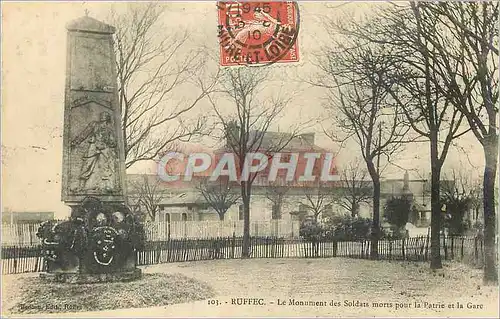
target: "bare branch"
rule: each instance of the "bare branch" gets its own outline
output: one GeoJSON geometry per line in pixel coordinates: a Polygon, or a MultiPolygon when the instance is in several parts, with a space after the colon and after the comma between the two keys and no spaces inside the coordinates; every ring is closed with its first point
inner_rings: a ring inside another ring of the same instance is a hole
{"type": "Polygon", "coordinates": [[[115,37],[116,62],[119,90],[119,101],[122,112],[122,127],[125,145],[126,166],[127,168],[140,161],[149,160],[156,160],[159,154],[166,151],[179,141],[185,141],[202,134],[204,130],[203,119],[193,121],[183,118],[209,94],[214,91],[218,76],[208,77],[204,75],[206,60],[206,56],[199,51],[181,54],[189,40],[189,31],[164,32],[161,22],[164,13],[170,4],[160,3],[136,4],[130,3],[125,13],[119,15],[113,12],[109,21],[118,28],[115,37]],[[177,89],[193,86],[195,90],[189,100],[181,100],[176,104],[174,99],[177,89]]]}

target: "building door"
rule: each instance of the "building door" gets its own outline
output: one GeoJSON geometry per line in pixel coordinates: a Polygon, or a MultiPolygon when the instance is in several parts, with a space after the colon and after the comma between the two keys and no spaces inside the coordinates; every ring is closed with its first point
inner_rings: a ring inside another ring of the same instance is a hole
{"type": "Polygon", "coordinates": [[[281,215],[280,205],[276,204],[273,204],[272,207],[272,219],[275,220],[281,219],[282,216],[281,215]]]}

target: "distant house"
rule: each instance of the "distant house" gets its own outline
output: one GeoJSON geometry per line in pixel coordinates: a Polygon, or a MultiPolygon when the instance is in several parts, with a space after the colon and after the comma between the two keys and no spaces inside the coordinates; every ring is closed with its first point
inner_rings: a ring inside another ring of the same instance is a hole
{"type": "MultiPolygon", "coordinates": [[[[280,170],[275,182],[269,184],[268,175],[272,160],[270,160],[267,168],[258,175],[253,184],[253,195],[251,201],[251,220],[258,221],[275,219],[294,220],[301,220],[308,214],[300,203],[306,192],[313,193],[317,191],[317,182],[297,182],[298,175],[302,173],[306,164],[306,160],[303,155],[308,152],[318,153],[322,156],[316,161],[312,171],[314,176],[319,176],[323,168],[326,150],[315,145],[314,133],[304,134],[294,137],[286,133],[274,132],[266,132],[261,143],[262,152],[270,148],[274,141],[286,140],[288,145],[280,151],[284,156],[283,161],[288,161],[292,153],[298,154],[297,168],[294,181],[290,183],[285,180],[286,171],[280,170]],[[287,188],[286,197],[280,209],[270,200],[268,190],[272,189],[279,193],[279,189],[287,188]]],[[[231,151],[227,146],[213,151],[214,161],[211,168],[204,173],[194,174],[191,181],[185,182],[181,173],[179,182],[163,182],[155,175],[144,176],[128,174],[127,192],[130,204],[136,204],[140,196],[135,185],[139,184],[146,178],[149,185],[155,185],[155,189],[163,194],[158,204],[159,212],[155,219],[159,221],[185,221],[218,220],[218,215],[208,204],[197,188],[200,182],[207,179],[221,155],[231,151]]],[[[225,220],[243,220],[243,204],[239,202],[229,208],[225,216],[225,220]]],[[[235,182],[231,186],[231,190],[236,193],[240,192],[239,185],[235,182]]],[[[335,173],[335,165],[329,168],[331,174],[335,173]]],[[[251,132],[251,134],[258,134],[258,132],[251,132]]]]}
{"type": "MultiPolygon", "coordinates": [[[[218,214],[210,207],[196,187],[205,177],[196,176],[189,182],[179,181],[172,184],[161,181],[157,175],[145,175],[127,174],[129,203],[133,205],[137,204],[139,195],[133,185],[144,181],[144,176],[152,186],[158,183],[157,191],[163,193],[158,203],[159,211],[155,219],[159,221],[189,221],[218,220],[218,214]]],[[[271,185],[258,181],[252,189],[251,210],[251,221],[261,221],[274,219],[293,220],[305,220],[312,213],[306,208],[305,194],[315,195],[319,189],[311,185],[271,185]],[[270,188],[273,193],[285,193],[280,213],[275,213],[275,206],[269,195],[270,188]],[[287,191],[280,192],[281,187],[287,191]]],[[[381,180],[381,215],[386,200],[394,196],[408,195],[412,197],[417,208],[416,215],[410,218],[416,227],[427,227],[430,223],[430,197],[425,191],[426,180],[408,180],[409,188],[405,184],[404,179],[381,180]]],[[[225,216],[225,220],[243,220],[243,205],[239,202],[229,208],[225,216]]],[[[321,217],[333,214],[348,214],[349,212],[335,204],[326,205],[321,217]]],[[[372,217],[372,206],[370,202],[361,204],[359,211],[359,217],[372,217]]],[[[240,192],[239,187],[235,185],[230,188],[235,192],[240,192]]],[[[366,181],[366,187],[372,189],[371,181],[366,181]]],[[[331,187],[341,189],[341,184],[336,184],[331,187]]]]}
{"type": "MultiPolygon", "coordinates": [[[[297,175],[293,182],[285,182],[286,171],[280,170],[275,182],[269,183],[268,179],[269,169],[272,158],[266,170],[260,172],[253,184],[252,191],[250,220],[255,221],[264,221],[273,219],[292,220],[304,220],[311,217],[312,211],[307,208],[305,196],[315,196],[319,191],[317,182],[297,182],[297,175]],[[281,206],[277,207],[276,200],[271,198],[276,194],[284,194],[281,206]]],[[[134,186],[146,179],[162,195],[158,203],[159,210],[155,217],[156,221],[191,221],[218,220],[218,215],[208,204],[197,188],[201,181],[208,179],[212,167],[205,172],[193,175],[192,181],[184,181],[181,173],[180,180],[173,182],[162,182],[157,175],[128,175],[128,188],[127,192],[130,204],[137,204],[139,196],[134,186]]],[[[426,193],[426,180],[410,180],[407,172],[403,179],[387,179],[381,181],[381,214],[386,200],[394,196],[409,195],[418,203],[418,214],[412,218],[418,226],[426,226],[430,223],[429,198],[426,193]]],[[[287,146],[281,150],[285,162],[290,154],[294,153],[299,155],[297,171],[301,171],[306,164],[303,154],[312,152],[321,154],[322,158],[316,162],[313,168],[313,174],[317,176],[323,170],[324,156],[328,151],[315,145],[315,137],[313,133],[304,134],[294,137],[286,133],[272,132],[265,132],[261,145],[262,151],[271,148],[273,141],[288,140],[287,146]]],[[[223,219],[237,221],[243,219],[243,206],[241,201],[231,205],[223,219]]],[[[333,203],[325,206],[320,218],[338,214],[348,214],[345,209],[333,203]]],[[[359,217],[372,217],[372,203],[361,203],[359,210],[359,217]]],[[[216,160],[223,154],[232,150],[227,145],[212,152],[213,156],[216,160]]],[[[345,185],[340,181],[332,181],[327,187],[335,191],[341,191],[345,185]]],[[[370,180],[363,180],[360,184],[369,189],[373,188],[370,180]]],[[[231,187],[231,192],[240,193],[239,185],[235,182],[231,187]]],[[[330,175],[336,172],[335,162],[330,168],[330,175]]],[[[256,131],[250,134],[258,134],[256,131]]]]}
{"type": "Polygon", "coordinates": [[[38,224],[44,221],[49,220],[54,220],[54,212],[2,212],[2,224],[38,224]]]}

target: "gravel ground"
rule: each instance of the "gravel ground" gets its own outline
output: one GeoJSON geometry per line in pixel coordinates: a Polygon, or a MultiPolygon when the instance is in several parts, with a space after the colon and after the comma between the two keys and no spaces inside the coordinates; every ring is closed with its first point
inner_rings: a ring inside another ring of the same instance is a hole
{"type": "MultiPolygon", "coordinates": [[[[156,308],[78,313],[71,313],[71,316],[100,317],[119,316],[123,317],[152,316],[193,316],[200,317],[271,316],[346,317],[359,316],[368,317],[379,316],[406,317],[410,316],[429,317],[451,316],[464,317],[487,317],[498,318],[498,287],[486,287],[481,285],[481,271],[458,263],[445,263],[443,269],[435,272],[429,269],[428,264],[335,258],[328,259],[264,259],[242,260],[219,260],[166,264],[143,267],[145,273],[157,273],[180,274],[205,282],[215,290],[215,298],[207,300],[156,308]],[[262,298],[263,305],[237,305],[237,298],[262,298]],[[290,298],[305,303],[290,305],[290,298]],[[306,302],[325,302],[315,306],[306,305],[306,302]],[[415,302],[420,304],[422,308],[417,308],[415,302]],[[457,303],[461,304],[464,308],[459,308],[457,303]],[[380,307],[374,307],[374,301],[380,307]]],[[[7,284],[4,295],[8,301],[19,297],[15,285],[7,284]]],[[[11,277],[11,284],[22,275],[16,275],[11,277]]]]}

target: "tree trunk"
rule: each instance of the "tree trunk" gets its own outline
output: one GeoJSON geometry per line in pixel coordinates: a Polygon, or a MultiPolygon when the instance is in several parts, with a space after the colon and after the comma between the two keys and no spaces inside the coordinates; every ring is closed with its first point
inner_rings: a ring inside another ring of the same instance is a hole
{"type": "MultiPolygon", "coordinates": [[[[441,208],[440,201],[440,192],[439,187],[441,167],[443,163],[440,160],[438,145],[439,141],[439,133],[440,127],[437,116],[437,105],[433,99],[434,94],[431,85],[431,81],[432,75],[430,63],[431,58],[428,50],[426,41],[422,39],[423,34],[421,25],[420,2],[413,2],[412,7],[416,19],[417,27],[417,33],[419,50],[424,59],[425,67],[425,99],[426,103],[425,110],[429,113],[426,115],[429,131],[430,152],[431,170],[431,260],[430,265],[431,269],[438,269],[442,268],[440,249],[441,208]]],[[[442,157],[444,158],[446,154],[443,152],[442,157]]]]}
{"type": "Polygon", "coordinates": [[[381,194],[380,185],[380,178],[376,168],[372,161],[367,162],[367,167],[372,180],[373,186],[373,215],[371,235],[370,255],[371,259],[378,259],[378,240],[380,236],[380,192],[381,194]]]}
{"type": "Polygon", "coordinates": [[[220,221],[224,221],[224,217],[225,213],[220,213],[218,214],[219,218],[220,221]]]}
{"type": "Polygon", "coordinates": [[[442,269],[442,264],[440,251],[440,247],[441,215],[440,190],[440,178],[441,166],[437,154],[437,136],[436,139],[431,141],[431,212],[431,252],[430,269],[442,269]]]}
{"type": "Polygon", "coordinates": [[[372,229],[371,248],[370,255],[372,259],[378,259],[378,240],[380,236],[380,181],[378,177],[373,182],[373,220],[372,229]]]}
{"type": "Polygon", "coordinates": [[[242,258],[250,258],[250,199],[248,187],[248,182],[241,182],[241,190],[244,212],[243,240],[242,247],[242,258]]]}
{"type": "Polygon", "coordinates": [[[495,196],[495,182],[497,167],[498,146],[496,135],[491,141],[485,141],[484,147],[485,161],[485,166],[483,184],[484,225],[484,274],[483,278],[484,284],[491,285],[496,285],[498,282],[498,275],[496,261],[496,229],[495,196]]]}

